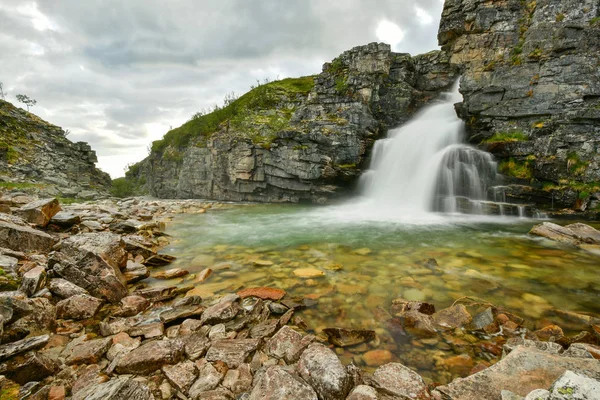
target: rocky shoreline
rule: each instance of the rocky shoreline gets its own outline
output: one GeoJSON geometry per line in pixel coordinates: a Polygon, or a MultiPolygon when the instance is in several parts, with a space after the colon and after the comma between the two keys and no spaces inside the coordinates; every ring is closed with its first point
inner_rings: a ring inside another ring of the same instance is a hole
{"type": "MultiPolygon", "coordinates": [[[[315,305],[308,299],[291,298],[279,288],[251,288],[209,299],[189,294],[191,287],[145,285],[145,278],[167,278],[188,273],[182,269],[152,270],[171,263],[175,258],[158,252],[170,239],[164,234],[164,221],[178,213],[210,213],[227,205],[213,202],[142,199],[107,200],[62,206],[54,199],[36,199],[15,191],[0,198],[0,337],[0,398],[55,399],[470,399],[538,399],[597,398],[600,388],[600,320],[571,312],[568,316],[587,328],[578,335],[568,337],[559,326],[550,324],[534,333],[524,328],[524,320],[506,309],[472,299],[463,299],[437,313],[433,304],[397,299],[378,318],[416,346],[425,341],[439,343],[439,350],[458,353],[448,365],[465,376],[441,387],[399,363],[388,362],[386,350],[376,350],[376,331],[333,328],[314,336],[299,315],[302,308],[315,305]],[[361,346],[368,342],[374,349],[365,354],[374,370],[367,372],[352,364],[344,365],[336,353],[337,348],[361,346]],[[490,362],[475,364],[466,350],[471,342],[490,362]]],[[[560,229],[547,224],[536,230],[570,238],[574,245],[586,248],[596,233],[578,225],[560,229]]],[[[208,268],[197,275],[208,279],[212,271],[208,268]]]]}

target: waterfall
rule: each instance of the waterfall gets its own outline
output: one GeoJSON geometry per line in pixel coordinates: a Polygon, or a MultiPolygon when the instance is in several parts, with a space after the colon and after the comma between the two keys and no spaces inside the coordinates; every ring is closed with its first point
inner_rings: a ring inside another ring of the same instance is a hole
{"type": "Polygon", "coordinates": [[[464,123],[456,115],[454,104],[463,100],[457,84],[452,92],[444,94],[442,100],[436,104],[429,106],[406,124],[390,131],[387,138],[379,140],[374,144],[370,169],[361,176],[360,184],[362,195],[366,197],[371,207],[376,207],[380,210],[391,210],[395,213],[427,213],[432,211],[472,213],[479,214],[486,213],[485,206],[489,191],[497,183],[497,165],[490,154],[464,144],[464,123]]]}

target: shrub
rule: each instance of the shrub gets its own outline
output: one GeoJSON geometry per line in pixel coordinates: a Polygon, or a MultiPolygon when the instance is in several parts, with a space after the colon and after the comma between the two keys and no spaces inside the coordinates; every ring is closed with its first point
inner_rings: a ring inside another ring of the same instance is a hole
{"type": "Polygon", "coordinates": [[[484,143],[493,143],[510,142],[525,141],[529,140],[528,136],[522,131],[514,131],[512,132],[498,132],[493,135],[485,140],[484,139],[484,143]]]}
{"type": "Polygon", "coordinates": [[[139,190],[138,186],[132,181],[128,179],[123,177],[124,178],[117,178],[112,181],[112,186],[110,190],[111,195],[115,197],[123,198],[133,196],[138,194],[139,190]]]}

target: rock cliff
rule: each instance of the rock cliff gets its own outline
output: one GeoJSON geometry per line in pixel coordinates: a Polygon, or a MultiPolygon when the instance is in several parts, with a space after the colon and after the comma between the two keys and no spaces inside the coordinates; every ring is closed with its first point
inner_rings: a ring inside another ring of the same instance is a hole
{"type": "Polygon", "coordinates": [[[128,177],[143,181],[152,195],[165,198],[210,198],[239,201],[294,202],[304,201],[322,203],[347,193],[364,166],[370,147],[387,129],[405,122],[424,105],[436,98],[440,91],[449,88],[458,77],[458,68],[449,64],[449,57],[438,51],[415,57],[391,52],[389,45],[373,43],[347,51],[323,67],[323,72],[316,76],[272,82],[258,87],[226,107],[207,115],[197,116],[181,127],[169,132],[163,140],[154,143],[150,156],[129,171],[128,177]]]}
{"type": "Polygon", "coordinates": [[[0,100],[0,187],[10,187],[23,188],[42,193],[67,197],[94,198],[100,195],[106,195],[110,188],[111,182],[109,175],[94,167],[97,161],[96,154],[86,142],[73,143],[66,138],[64,130],[41,119],[35,115],[16,107],[10,103],[0,100]]]}
{"type": "Polygon", "coordinates": [[[511,0],[490,2],[485,0],[446,0],[438,37],[444,51],[450,54],[450,62],[461,67],[463,76],[460,87],[465,100],[458,112],[467,123],[469,140],[495,155],[500,161],[500,172],[508,176],[507,198],[514,201],[532,201],[538,204],[586,208],[593,193],[600,190],[600,3],[596,0],[541,0],[535,1],[511,0]]]}

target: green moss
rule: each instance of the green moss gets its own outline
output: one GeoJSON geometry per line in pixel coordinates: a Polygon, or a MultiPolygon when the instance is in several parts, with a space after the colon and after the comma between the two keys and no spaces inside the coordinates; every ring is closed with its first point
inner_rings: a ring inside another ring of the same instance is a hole
{"type": "Polygon", "coordinates": [[[522,179],[531,179],[533,175],[532,172],[533,169],[530,160],[523,161],[519,161],[511,158],[501,162],[499,166],[499,170],[502,174],[522,179]]]}
{"type": "Polygon", "coordinates": [[[344,169],[353,169],[357,167],[357,165],[355,164],[339,164],[341,165],[336,165],[337,168],[344,169]]]}
{"type": "Polygon", "coordinates": [[[567,167],[570,173],[577,175],[583,175],[589,165],[589,162],[581,159],[576,152],[570,152],[567,157],[567,167]]]}
{"type": "Polygon", "coordinates": [[[592,19],[591,19],[589,23],[591,27],[592,26],[600,24],[600,17],[596,17],[592,19]]]}
{"type": "Polygon", "coordinates": [[[483,71],[489,72],[494,70],[496,66],[496,61],[491,61],[484,66],[483,71]]]}
{"type": "Polygon", "coordinates": [[[541,48],[537,47],[527,56],[531,59],[539,60],[541,59],[543,55],[543,51],[541,48]]]}
{"type": "Polygon", "coordinates": [[[17,384],[11,381],[6,381],[6,379],[0,388],[0,399],[5,400],[18,400],[19,398],[19,390],[20,386],[17,384]]]}
{"type": "Polygon", "coordinates": [[[528,136],[522,131],[513,131],[511,132],[498,132],[488,138],[484,140],[484,143],[491,143],[512,142],[525,141],[529,140],[528,136]]]}
{"type": "Polygon", "coordinates": [[[23,189],[36,188],[41,189],[45,187],[45,185],[39,184],[30,183],[16,182],[0,182],[0,188],[15,189],[23,189]]]}
{"type": "Polygon", "coordinates": [[[171,130],[160,140],[153,142],[151,149],[153,153],[162,153],[169,147],[180,149],[186,147],[193,138],[199,144],[204,143],[228,121],[232,121],[234,126],[241,123],[247,115],[253,113],[274,108],[278,104],[284,104],[295,101],[297,96],[307,96],[314,86],[314,76],[308,76],[299,78],[289,78],[260,85],[254,88],[234,101],[230,101],[225,107],[215,107],[213,111],[207,114],[197,113],[187,122],[180,127],[171,130]]]}
{"type": "Polygon", "coordinates": [[[564,21],[565,17],[566,17],[564,13],[561,12],[557,14],[556,17],[555,21],[557,22],[561,22],[564,21]]]}
{"type": "Polygon", "coordinates": [[[570,387],[562,387],[557,389],[558,392],[563,395],[573,395],[574,391],[574,389],[570,387]]]}
{"type": "Polygon", "coordinates": [[[343,95],[347,93],[348,91],[347,75],[341,75],[336,77],[335,82],[335,87],[338,94],[343,95]]]}
{"type": "Polygon", "coordinates": [[[63,197],[58,197],[59,203],[62,204],[67,205],[80,202],[80,200],[75,198],[63,197]]]}

